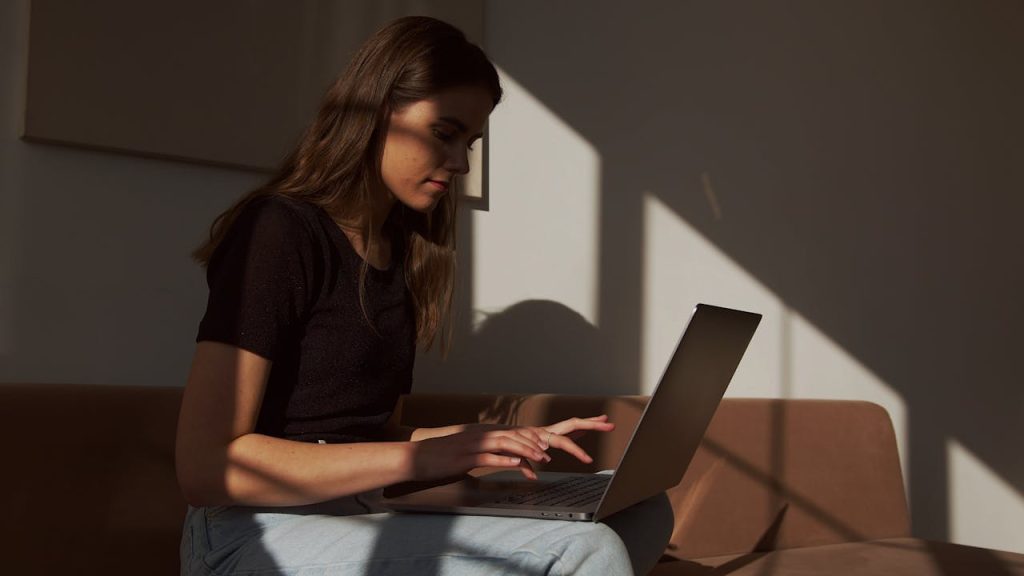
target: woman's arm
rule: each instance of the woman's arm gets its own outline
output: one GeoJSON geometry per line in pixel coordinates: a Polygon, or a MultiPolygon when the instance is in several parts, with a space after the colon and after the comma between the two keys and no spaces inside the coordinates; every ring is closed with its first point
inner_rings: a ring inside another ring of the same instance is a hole
{"type": "MultiPolygon", "coordinates": [[[[398,441],[420,441],[432,438],[437,438],[454,434],[466,431],[470,424],[465,424],[451,425],[442,427],[424,428],[418,428],[397,424],[393,419],[385,425],[384,436],[386,439],[398,441]]],[[[395,416],[399,413],[396,411],[395,416]]]]}
{"type": "Polygon", "coordinates": [[[193,505],[297,505],[314,503],[411,480],[425,480],[455,475],[479,466],[516,467],[523,458],[539,461],[547,458],[538,444],[510,431],[498,430],[456,434],[418,442],[388,442],[320,445],[286,440],[253,433],[272,362],[260,356],[228,344],[204,341],[197,345],[179,416],[176,447],[176,467],[179,484],[187,501],[193,505]]]}
{"type": "Polygon", "coordinates": [[[222,343],[203,341],[197,345],[182,404],[177,431],[176,464],[179,483],[187,501],[194,505],[244,504],[249,505],[296,505],[317,502],[355,493],[410,479],[410,443],[340,444],[322,445],[290,441],[253,433],[271,365],[270,361],[256,354],[222,343]]]}

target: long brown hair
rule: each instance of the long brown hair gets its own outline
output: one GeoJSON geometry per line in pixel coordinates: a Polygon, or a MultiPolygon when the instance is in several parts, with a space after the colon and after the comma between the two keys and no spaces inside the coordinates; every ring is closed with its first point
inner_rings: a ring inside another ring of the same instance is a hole
{"type": "MultiPolygon", "coordinates": [[[[263,186],[250,192],[214,220],[208,238],[192,254],[203,267],[208,265],[213,253],[243,208],[258,197],[281,195],[323,206],[338,221],[366,218],[363,234],[373,227],[370,193],[382,187],[380,169],[387,124],[392,112],[447,89],[465,86],[482,86],[490,92],[495,106],[503,96],[496,69],[480,48],[469,42],[461,31],[448,23],[428,17],[416,16],[396,19],[368,39],[326,94],[317,116],[276,174],[263,186]]],[[[453,186],[428,215],[396,207],[407,246],[404,266],[405,276],[416,310],[417,344],[428,350],[440,333],[443,353],[450,342],[452,301],[454,292],[456,202],[457,186],[453,186]]],[[[364,260],[359,283],[363,306],[365,277],[369,264],[364,260]]]]}

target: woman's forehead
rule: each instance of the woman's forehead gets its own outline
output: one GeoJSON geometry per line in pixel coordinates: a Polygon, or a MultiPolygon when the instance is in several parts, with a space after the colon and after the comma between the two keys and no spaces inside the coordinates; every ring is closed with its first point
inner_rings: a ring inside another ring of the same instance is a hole
{"type": "Polygon", "coordinates": [[[426,100],[416,103],[422,105],[421,112],[433,116],[433,119],[446,121],[461,130],[474,134],[481,131],[493,107],[493,98],[485,88],[475,87],[461,87],[445,90],[426,100]]]}

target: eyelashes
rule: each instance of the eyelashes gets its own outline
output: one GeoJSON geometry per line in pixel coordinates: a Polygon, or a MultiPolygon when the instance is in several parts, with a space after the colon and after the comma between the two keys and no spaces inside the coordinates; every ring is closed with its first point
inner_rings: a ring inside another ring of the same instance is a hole
{"type": "MultiPolygon", "coordinates": [[[[455,134],[446,132],[435,128],[432,130],[435,137],[439,140],[446,143],[450,142],[455,136],[455,134]]],[[[466,148],[471,151],[474,150],[473,143],[469,143],[466,148]]]]}
{"type": "Polygon", "coordinates": [[[441,130],[435,128],[433,131],[433,135],[441,141],[446,142],[450,140],[453,136],[453,134],[445,132],[441,130]]]}

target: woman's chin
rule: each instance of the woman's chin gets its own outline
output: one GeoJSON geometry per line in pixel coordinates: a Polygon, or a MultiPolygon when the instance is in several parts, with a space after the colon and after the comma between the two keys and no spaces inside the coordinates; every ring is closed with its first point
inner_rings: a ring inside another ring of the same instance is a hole
{"type": "Polygon", "coordinates": [[[436,197],[423,197],[417,198],[413,201],[404,203],[406,207],[422,214],[429,214],[435,209],[441,198],[440,195],[436,197]]]}

